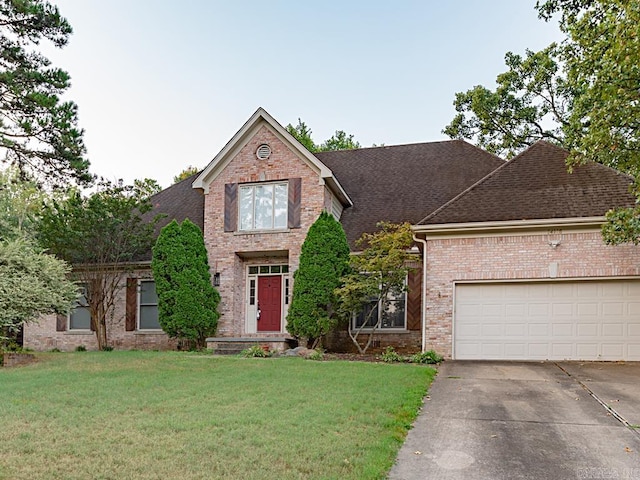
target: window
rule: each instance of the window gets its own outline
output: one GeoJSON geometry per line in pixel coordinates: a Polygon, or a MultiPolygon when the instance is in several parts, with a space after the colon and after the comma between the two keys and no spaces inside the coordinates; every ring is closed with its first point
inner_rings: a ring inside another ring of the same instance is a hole
{"type": "Polygon", "coordinates": [[[161,328],[158,317],[158,299],[155,287],[155,281],[144,280],[139,283],[139,324],[138,326],[139,330],[160,330],[161,328]]]}
{"type": "Polygon", "coordinates": [[[405,315],[406,307],[406,292],[402,291],[389,293],[384,311],[380,311],[380,304],[376,301],[371,302],[360,312],[356,316],[354,320],[354,328],[357,329],[363,326],[370,312],[372,313],[365,327],[366,328],[373,328],[379,320],[378,329],[406,329],[405,315]]]}
{"type": "Polygon", "coordinates": [[[91,330],[91,316],[90,311],[86,297],[86,286],[82,285],[80,291],[80,295],[69,315],[69,330],[91,330]]]}
{"type": "Polygon", "coordinates": [[[288,187],[287,183],[274,183],[268,184],[244,185],[239,187],[239,223],[241,231],[258,230],[283,229],[287,227],[287,223],[288,187]]]}

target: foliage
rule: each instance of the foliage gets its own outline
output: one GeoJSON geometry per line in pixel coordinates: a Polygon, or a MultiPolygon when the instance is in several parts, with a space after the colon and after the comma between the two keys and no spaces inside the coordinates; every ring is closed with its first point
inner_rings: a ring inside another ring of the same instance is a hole
{"type": "Polygon", "coordinates": [[[241,351],[241,356],[247,358],[267,358],[273,356],[273,352],[268,349],[263,348],[257,344],[252,346],[241,351]]]}
{"type": "Polygon", "coordinates": [[[42,247],[74,266],[74,277],[86,290],[85,296],[90,310],[92,326],[96,332],[99,350],[108,345],[106,321],[114,314],[114,307],[121,284],[121,276],[132,268],[131,262],[150,250],[153,240],[155,224],[159,218],[148,219],[141,216],[151,211],[152,205],[149,199],[159,188],[155,181],[147,179],[143,181],[137,180],[130,186],[102,181],[94,192],[84,196],[79,190],[71,190],[65,198],[52,200],[44,205],[38,228],[38,239],[42,247]]]}
{"type": "Polygon", "coordinates": [[[444,358],[433,350],[417,353],[409,357],[409,361],[412,363],[427,364],[438,364],[442,362],[444,358]]]}
{"type": "Polygon", "coordinates": [[[321,349],[316,348],[310,353],[306,356],[306,359],[316,361],[320,361],[324,359],[324,351],[321,349]]]}
{"type": "Polygon", "coordinates": [[[563,126],[567,124],[567,119],[573,98],[571,88],[560,74],[559,51],[557,45],[553,44],[539,52],[527,50],[525,58],[511,52],[506,53],[505,62],[509,69],[505,72],[497,76],[495,91],[479,85],[468,91],[457,93],[454,104],[457,114],[443,132],[452,138],[463,138],[470,139],[491,153],[510,158],[539,140],[544,139],[560,145],[566,144],[563,126]]]}
{"type": "Polygon", "coordinates": [[[196,174],[200,171],[197,167],[189,165],[189,166],[182,170],[178,175],[174,176],[173,181],[174,184],[179,183],[179,182],[188,178],[196,174]]]}
{"type": "Polygon", "coordinates": [[[298,124],[294,127],[291,123],[286,126],[287,131],[292,135],[308,150],[313,153],[318,152],[344,150],[361,148],[361,145],[355,140],[353,135],[348,134],[341,130],[336,130],[334,135],[321,144],[316,144],[311,137],[312,132],[305,123],[298,119],[298,124]]]}
{"type": "Polygon", "coordinates": [[[219,314],[217,310],[220,299],[218,291],[212,286],[206,250],[202,233],[198,226],[186,218],[181,226],[174,220],[163,228],[153,248],[152,267],[158,296],[159,320],[163,329],[170,337],[188,339],[195,342],[197,348],[203,348],[206,344],[206,338],[215,334],[219,314]]]}
{"type": "Polygon", "coordinates": [[[361,148],[361,145],[355,140],[353,134],[347,134],[341,130],[336,130],[334,135],[324,142],[318,147],[318,151],[329,151],[348,150],[361,148]]]}
{"type": "Polygon", "coordinates": [[[0,171],[0,240],[20,238],[32,239],[42,202],[47,198],[43,191],[35,182],[25,179],[15,167],[10,167],[0,171]]]}
{"type": "Polygon", "coordinates": [[[386,311],[389,305],[389,296],[406,290],[405,279],[410,269],[407,265],[413,257],[409,250],[414,240],[409,223],[397,224],[382,222],[378,224],[379,230],[372,234],[365,232],[357,242],[358,247],[363,247],[363,251],[351,255],[350,260],[351,269],[349,273],[342,278],[343,285],[336,290],[341,318],[349,322],[349,335],[361,354],[366,352],[371,344],[377,329],[380,325],[380,318],[371,318],[379,309],[369,309],[362,326],[356,329],[352,328],[352,321],[356,314],[364,309],[367,304],[376,303],[381,312],[386,311]],[[367,327],[368,338],[364,345],[360,345],[358,338],[367,327]]]}
{"type": "Polygon", "coordinates": [[[380,358],[383,362],[390,363],[404,363],[402,362],[420,364],[438,364],[442,362],[444,358],[433,350],[418,353],[408,356],[399,355],[392,346],[388,346],[380,356],[380,358]]]}
{"type": "MultiPolygon", "coordinates": [[[[496,91],[479,86],[466,92],[456,94],[455,106],[458,113],[444,131],[448,136],[473,140],[490,151],[510,157],[538,139],[545,138],[570,149],[568,164],[573,166],[590,161],[597,161],[634,177],[634,192],[640,199],[640,67],[640,2],[613,0],[546,0],[536,4],[540,17],[547,21],[558,16],[561,31],[566,35],[563,41],[536,53],[527,51],[527,57],[523,60],[511,53],[507,54],[508,71],[498,76],[496,91]]],[[[609,243],[636,242],[640,234],[637,208],[609,213],[609,223],[603,227],[604,239],[609,243]]]]}
{"type": "Polygon", "coordinates": [[[384,362],[389,363],[400,362],[404,362],[405,358],[395,351],[395,350],[392,346],[388,346],[385,350],[380,356],[380,359],[384,362]]]}
{"type": "Polygon", "coordinates": [[[70,86],[70,78],[66,71],[52,67],[50,61],[33,49],[46,39],[59,48],[66,45],[72,30],[66,19],[60,15],[57,7],[44,0],[13,0],[0,2],[0,120],[0,149],[7,152],[6,161],[18,167],[21,172],[29,172],[43,181],[65,185],[70,178],[86,183],[91,180],[88,170],[89,162],[83,157],[86,151],[83,141],[83,131],[77,127],[77,106],[71,101],[62,102],[60,98],[70,86]]]}
{"type": "Polygon", "coordinates": [[[83,345],[78,345],[75,349],[76,352],[86,352],[87,350],[85,346],[83,345]]]}
{"type": "Polygon", "coordinates": [[[289,124],[285,127],[288,132],[293,136],[308,150],[313,153],[319,151],[317,146],[311,137],[312,132],[304,122],[298,119],[298,124],[295,126],[289,124]]]}
{"type": "Polygon", "coordinates": [[[302,245],[299,266],[294,275],[293,294],[287,317],[287,331],[297,338],[306,338],[309,348],[315,348],[320,339],[338,324],[335,290],[341,285],[341,277],[347,273],[349,261],[349,246],[342,226],[329,212],[323,211],[319,217],[310,228],[302,245]]]}
{"type": "Polygon", "coordinates": [[[0,337],[3,337],[3,331],[8,336],[16,331],[25,323],[32,322],[42,315],[53,313],[66,313],[77,296],[77,286],[67,279],[69,269],[66,263],[38,250],[27,240],[18,238],[11,240],[0,240],[0,337]]]}
{"type": "Polygon", "coordinates": [[[92,479],[123,478],[137,480],[148,478],[215,479],[294,479],[317,478],[353,480],[385,479],[419,409],[435,370],[407,365],[389,365],[364,362],[253,361],[231,356],[204,356],[178,352],[117,351],[105,356],[102,352],[38,354],[40,361],[25,369],[0,369],[0,403],[3,415],[1,476],[8,479],[92,479]],[[304,427],[310,427],[314,434],[291,434],[304,427]],[[99,435],[87,425],[104,425],[99,435]],[[69,462],[69,451],[78,453],[69,462]]]}

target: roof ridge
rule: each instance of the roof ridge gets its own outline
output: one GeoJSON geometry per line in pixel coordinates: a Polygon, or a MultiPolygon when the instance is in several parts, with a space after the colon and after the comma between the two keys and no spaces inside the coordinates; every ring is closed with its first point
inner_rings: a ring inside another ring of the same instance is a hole
{"type": "MultiPolygon", "coordinates": [[[[475,147],[473,144],[461,139],[446,139],[444,140],[439,140],[420,142],[407,143],[390,145],[382,145],[350,149],[334,150],[311,152],[313,155],[322,154],[326,154],[346,152],[352,152],[357,151],[390,148],[406,147],[422,145],[431,145],[435,144],[448,143],[461,142],[475,147]]],[[[495,155],[477,147],[476,148],[481,151],[490,155],[495,156],[495,155]]]]}

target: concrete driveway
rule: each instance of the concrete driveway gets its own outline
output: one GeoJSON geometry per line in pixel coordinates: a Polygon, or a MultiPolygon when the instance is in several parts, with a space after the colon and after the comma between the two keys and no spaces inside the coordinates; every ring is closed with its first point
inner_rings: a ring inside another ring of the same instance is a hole
{"type": "Polygon", "coordinates": [[[435,479],[629,479],[640,480],[640,363],[599,363],[553,362],[536,363],[447,361],[442,365],[426,399],[421,413],[401,450],[389,476],[392,480],[435,479]]]}

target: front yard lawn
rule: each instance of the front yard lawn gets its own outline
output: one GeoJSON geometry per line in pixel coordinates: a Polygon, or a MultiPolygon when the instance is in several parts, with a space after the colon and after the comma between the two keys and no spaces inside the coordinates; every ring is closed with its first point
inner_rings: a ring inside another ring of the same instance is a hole
{"type": "Polygon", "coordinates": [[[0,416],[3,425],[0,440],[0,479],[277,479],[300,478],[327,479],[378,479],[386,476],[435,372],[432,368],[418,365],[333,361],[316,362],[294,358],[250,359],[172,352],[82,352],[39,354],[37,365],[0,370],[0,416]]]}

